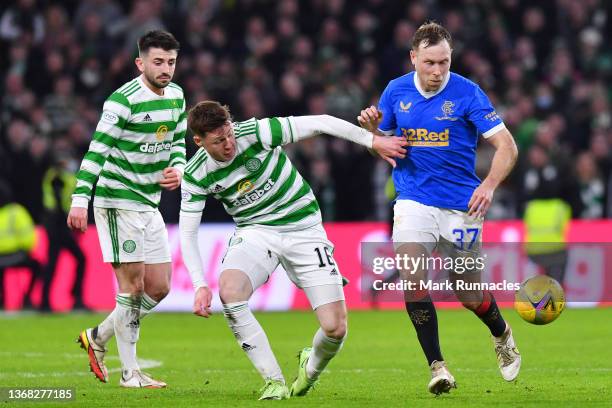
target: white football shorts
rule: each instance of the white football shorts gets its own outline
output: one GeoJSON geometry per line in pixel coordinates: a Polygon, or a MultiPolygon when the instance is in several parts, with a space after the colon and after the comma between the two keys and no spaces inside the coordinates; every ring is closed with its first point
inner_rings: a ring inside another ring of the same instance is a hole
{"type": "Polygon", "coordinates": [[[158,210],[144,212],[140,211],[94,207],[94,216],[104,262],[115,263],[142,262],[146,264],[154,264],[171,262],[168,235],[163,218],[158,210]]]}
{"type": "Polygon", "coordinates": [[[254,291],[266,282],[280,263],[285,269],[290,280],[298,287],[304,289],[313,309],[323,305],[344,299],[341,275],[333,257],[334,246],[327,238],[326,233],[321,224],[300,230],[281,232],[272,227],[260,226],[249,226],[237,229],[228,244],[228,248],[222,263],[222,270],[235,269],[243,271],[249,278],[254,291]]]}
{"type": "Polygon", "coordinates": [[[475,256],[479,254],[482,243],[482,233],[483,219],[470,216],[466,212],[457,210],[440,208],[422,204],[412,200],[397,200],[394,208],[393,241],[396,251],[403,243],[422,243],[430,254],[435,249],[446,255],[455,257],[460,256],[475,256]]]}

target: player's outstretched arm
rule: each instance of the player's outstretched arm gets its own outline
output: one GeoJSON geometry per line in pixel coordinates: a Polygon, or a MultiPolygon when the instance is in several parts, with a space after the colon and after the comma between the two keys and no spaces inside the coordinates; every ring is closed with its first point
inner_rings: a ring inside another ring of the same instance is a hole
{"type": "Polygon", "coordinates": [[[382,112],[378,110],[376,106],[372,105],[371,106],[362,110],[357,118],[358,122],[360,126],[367,130],[376,135],[383,136],[383,132],[380,131],[379,126],[382,121],[383,116],[382,112]]]}
{"type": "Polygon", "coordinates": [[[408,143],[402,138],[378,136],[367,130],[354,125],[344,120],[328,115],[313,115],[311,116],[299,116],[293,118],[295,125],[298,140],[314,136],[322,133],[345,139],[364,146],[375,151],[380,157],[388,162],[395,167],[395,162],[394,158],[404,158],[406,154],[404,147],[408,143]]]}
{"type": "Polygon", "coordinates": [[[515,142],[512,136],[508,130],[504,128],[486,139],[490,143],[494,146],[495,150],[490,171],[479,187],[474,192],[468,204],[469,209],[467,214],[479,217],[484,217],[490,206],[493,198],[494,191],[510,172],[514,166],[518,155],[518,150],[515,142]]]}

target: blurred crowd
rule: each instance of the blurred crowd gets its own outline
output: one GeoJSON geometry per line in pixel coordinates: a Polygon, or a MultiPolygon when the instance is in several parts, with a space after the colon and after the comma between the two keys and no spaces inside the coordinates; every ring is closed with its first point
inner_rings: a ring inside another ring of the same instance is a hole
{"type": "MultiPolygon", "coordinates": [[[[452,70],[477,82],[485,90],[517,141],[521,154],[514,172],[499,190],[488,218],[520,218],[526,201],[538,197],[565,197],[572,207],[574,219],[612,217],[611,158],[612,135],[610,114],[612,63],[609,1],[605,0],[435,0],[413,1],[387,0],[167,0],[66,0],[62,1],[16,0],[0,2],[0,177],[10,184],[14,200],[24,205],[38,223],[42,212],[42,184],[45,171],[60,157],[75,171],[88,146],[104,100],[112,91],[138,74],[134,65],[137,38],[150,29],[164,28],[173,33],[182,44],[174,80],[184,88],[189,106],[202,99],[216,99],[229,105],[236,120],[256,117],[329,113],[355,123],[360,109],[375,102],[388,81],[411,70],[409,55],[411,37],[418,25],[431,18],[445,25],[455,38],[452,70]]],[[[288,147],[290,155],[317,195],[326,221],[385,220],[391,209],[383,190],[390,174],[388,166],[354,144],[321,136],[288,147]]],[[[178,220],[179,193],[165,193],[161,207],[168,223],[178,220]]],[[[484,143],[480,144],[477,167],[479,175],[486,175],[493,151],[484,143]]],[[[228,220],[218,204],[210,202],[205,217],[207,221],[228,220]]],[[[188,158],[196,147],[188,140],[188,158]]]]}

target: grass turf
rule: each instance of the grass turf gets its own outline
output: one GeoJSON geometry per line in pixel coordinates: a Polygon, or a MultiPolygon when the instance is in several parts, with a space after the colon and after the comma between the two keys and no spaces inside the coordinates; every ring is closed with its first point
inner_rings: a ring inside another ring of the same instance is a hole
{"type": "MultiPolygon", "coordinates": [[[[523,365],[517,381],[512,383],[503,381],[498,371],[488,331],[471,312],[463,310],[438,311],[442,350],[459,388],[437,398],[426,391],[429,372],[411,324],[404,312],[386,311],[351,312],[349,316],[349,337],[342,352],[331,363],[316,389],[307,396],[279,402],[288,406],[416,406],[420,407],[537,406],[612,406],[611,308],[599,309],[567,309],[556,322],[546,326],[533,326],[522,321],[513,310],[504,310],[503,314],[513,327],[514,335],[523,357],[523,365]]],[[[122,389],[118,386],[119,366],[114,340],[110,344],[108,367],[112,370],[109,384],[98,383],[87,369],[87,357],[74,341],[80,330],[98,323],[105,316],[92,314],[70,314],[66,315],[0,315],[0,387],[72,387],[76,389],[76,401],[44,405],[97,407],[102,406],[126,407],[147,406],[252,406],[259,395],[258,391],[263,383],[234,339],[220,313],[208,320],[185,314],[153,314],[143,321],[138,349],[139,356],[150,363],[161,362],[161,366],[143,370],[169,383],[165,390],[146,390],[122,389]]],[[[257,317],[266,330],[288,383],[296,376],[298,350],[309,344],[317,326],[314,314],[305,312],[258,313],[257,317]]]]}

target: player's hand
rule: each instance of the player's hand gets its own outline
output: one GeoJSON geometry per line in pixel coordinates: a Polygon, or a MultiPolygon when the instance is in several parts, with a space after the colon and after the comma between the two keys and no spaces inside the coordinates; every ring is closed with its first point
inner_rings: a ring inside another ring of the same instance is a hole
{"type": "Polygon", "coordinates": [[[67,220],[67,224],[70,229],[74,229],[83,232],[87,230],[88,212],[87,208],[72,207],[69,212],[67,220]]]}
{"type": "Polygon", "coordinates": [[[368,130],[373,133],[377,133],[380,122],[381,124],[383,114],[373,105],[360,111],[360,114],[357,118],[360,126],[368,130]]]}
{"type": "Polygon", "coordinates": [[[196,292],[194,299],[193,313],[199,316],[207,318],[212,314],[211,308],[212,292],[208,287],[200,287],[196,292]]]}
{"type": "Polygon", "coordinates": [[[177,169],[173,167],[168,167],[163,170],[163,179],[159,183],[161,187],[166,189],[170,191],[175,189],[179,187],[181,183],[182,173],[177,169]]]}
{"type": "Polygon", "coordinates": [[[407,152],[404,147],[407,145],[407,139],[393,136],[390,137],[374,135],[372,146],[372,149],[384,160],[391,164],[392,167],[396,168],[396,161],[392,158],[405,158],[407,152]]]}
{"type": "Polygon", "coordinates": [[[468,204],[468,215],[473,216],[477,218],[484,218],[492,202],[493,197],[495,188],[491,187],[484,183],[477,187],[472,196],[468,204]]]}

